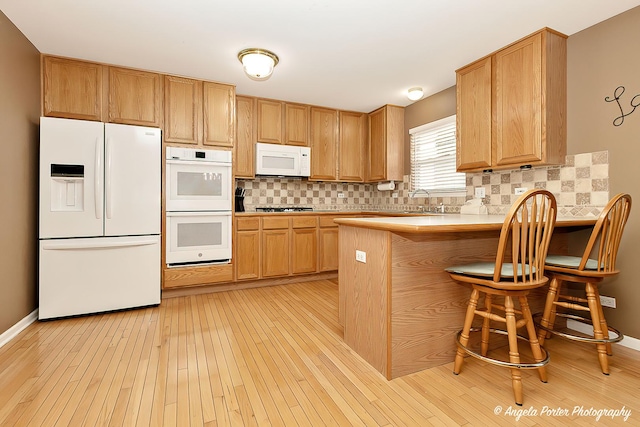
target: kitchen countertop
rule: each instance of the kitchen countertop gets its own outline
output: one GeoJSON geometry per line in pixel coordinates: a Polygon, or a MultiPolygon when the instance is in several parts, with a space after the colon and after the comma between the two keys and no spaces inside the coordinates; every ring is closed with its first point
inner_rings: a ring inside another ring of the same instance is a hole
{"type": "MultiPolygon", "coordinates": [[[[478,231],[500,230],[505,219],[505,215],[487,215],[437,214],[419,214],[414,216],[375,218],[339,218],[334,221],[340,225],[350,226],[406,233],[428,233],[451,232],[478,231]]],[[[557,217],[556,227],[567,226],[593,226],[598,218],[595,217],[557,217]]]]}

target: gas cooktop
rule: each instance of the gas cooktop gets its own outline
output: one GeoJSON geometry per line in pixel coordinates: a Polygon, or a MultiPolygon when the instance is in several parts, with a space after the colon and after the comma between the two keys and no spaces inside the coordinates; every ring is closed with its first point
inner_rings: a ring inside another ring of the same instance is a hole
{"type": "Polygon", "coordinates": [[[286,212],[307,211],[313,211],[313,207],[287,206],[285,207],[256,207],[256,211],[261,212],[286,212]]]}

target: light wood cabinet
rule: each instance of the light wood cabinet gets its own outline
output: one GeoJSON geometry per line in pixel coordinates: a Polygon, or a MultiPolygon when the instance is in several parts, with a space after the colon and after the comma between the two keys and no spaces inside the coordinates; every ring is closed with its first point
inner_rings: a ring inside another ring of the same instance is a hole
{"type": "Polygon", "coordinates": [[[260,219],[256,217],[250,218],[236,218],[235,258],[234,263],[236,267],[236,280],[256,279],[260,278],[260,219]]]}
{"type": "Polygon", "coordinates": [[[302,217],[293,217],[291,228],[291,274],[312,273],[317,271],[317,217],[313,216],[306,216],[302,217]]]}
{"type": "Polygon", "coordinates": [[[367,138],[367,115],[363,113],[339,111],[339,120],[340,126],[339,133],[338,180],[340,181],[365,182],[365,154],[367,138]]]}
{"type": "Polygon", "coordinates": [[[369,114],[368,123],[368,134],[369,138],[368,153],[367,181],[372,182],[393,180],[401,182],[403,178],[404,156],[404,107],[387,105],[369,114]]]}
{"type": "Polygon", "coordinates": [[[230,147],[234,146],[235,130],[235,87],[231,85],[222,84],[210,82],[203,82],[203,145],[225,146],[230,147]]]}
{"type": "Polygon", "coordinates": [[[254,123],[256,99],[251,97],[240,96],[236,96],[236,118],[237,122],[236,143],[234,146],[234,157],[233,166],[236,178],[255,178],[255,148],[256,136],[254,123]]]}
{"type": "Polygon", "coordinates": [[[262,222],[262,277],[285,276],[289,274],[290,248],[290,219],[287,217],[263,217],[262,222]]]}
{"type": "Polygon", "coordinates": [[[162,123],[163,99],[163,86],[160,74],[115,67],[108,67],[109,79],[108,112],[108,122],[116,123],[156,127],[161,127],[162,123]]]}
{"type": "Polygon", "coordinates": [[[298,104],[285,103],[285,144],[292,145],[308,146],[309,140],[309,106],[298,104]]]}
{"type": "Polygon", "coordinates": [[[283,102],[264,99],[257,99],[257,142],[281,144],[283,142],[282,126],[283,118],[283,102]]]}
{"type": "Polygon", "coordinates": [[[310,179],[315,180],[336,180],[337,175],[336,170],[336,156],[338,132],[338,111],[324,108],[312,107],[310,112],[311,116],[311,134],[310,138],[311,158],[311,174],[310,179]]]}
{"type": "Polygon", "coordinates": [[[172,76],[165,76],[164,84],[165,98],[165,107],[164,140],[167,142],[187,144],[198,144],[200,140],[200,125],[202,121],[202,81],[172,76]]]}
{"type": "Polygon", "coordinates": [[[457,71],[457,148],[459,152],[457,159],[457,170],[464,171],[516,168],[525,165],[537,166],[563,163],[566,155],[566,36],[545,28],[457,71]],[[489,149],[491,154],[490,164],[486,166],[489,149]]]}
{"type": "Polygon", "coordinates": [[[322,216],[319,218],[318,241],[318,271],[322,272],[327,271],[334,271],[338,270],[338,226],[333,220],[338,216],[322,216]]]}
{"type": "Polygon", "coordinates": [[[42,113],[45,116],[97,121],[102,121],[103,95],[103,80],[104,66],[99,64],[47,56],[42,58],[42,84],[43,88],[42,113]]]}

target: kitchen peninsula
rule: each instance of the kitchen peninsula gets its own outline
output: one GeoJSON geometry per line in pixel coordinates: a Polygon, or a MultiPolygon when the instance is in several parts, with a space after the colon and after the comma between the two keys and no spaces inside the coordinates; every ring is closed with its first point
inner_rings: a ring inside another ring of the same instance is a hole
{"type": "MultiPolygon", "coordinates": [[[[499,215],[471,215],[445,214],[408,217],[374,218],[342,218],[334,220],[339,226],[339,317],[344,329],[344,341],[358,354],[387,378],[391,379],[453,361],[455,350],[454,336],[461,327],[470,290],[452,281],[444,270],[447,266],[478,261],[493,261],[504,217],[499,215]]],[[[551,245],[552,250],[566,252],[568,233],[592,228],[596,218],[562,218],[558,217],[551,245]]],[[[537,299],[534,293],[530,303],[534,311],[541,309],[543,293],[537,299]]]]}

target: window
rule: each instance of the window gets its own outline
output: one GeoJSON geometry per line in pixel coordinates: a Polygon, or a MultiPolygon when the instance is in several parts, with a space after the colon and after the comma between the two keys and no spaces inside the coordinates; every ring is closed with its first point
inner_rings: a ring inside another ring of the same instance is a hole
{"type": "Polygon", "coordinates": [[[413,190],[423,189],[433,193],[447,193],[466,194],[466,174],[456,172],[456,115],[410,129],[411,163],[411,181],[413,190]]]}

